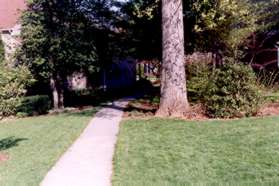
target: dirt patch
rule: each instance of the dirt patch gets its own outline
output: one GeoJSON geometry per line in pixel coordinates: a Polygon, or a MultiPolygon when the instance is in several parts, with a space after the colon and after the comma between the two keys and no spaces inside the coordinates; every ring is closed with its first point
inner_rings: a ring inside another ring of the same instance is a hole
{"type": "Polygon", "coordinates": [[[279,114],[279,103],[269,103],[271,104],[267,104],[262,107],[259,111],[257,115],[258,116],[278,116],[279,114]]]}
{"type": "Polygon", "coordinates": [[[0,164],[5,162],[9,160],[9,156],[7,154],[0,152],[0,164]]]}

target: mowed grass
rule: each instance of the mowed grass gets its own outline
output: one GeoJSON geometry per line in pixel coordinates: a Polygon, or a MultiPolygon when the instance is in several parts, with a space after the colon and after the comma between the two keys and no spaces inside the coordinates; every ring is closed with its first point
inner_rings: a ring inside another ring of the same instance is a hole
{"type": "Polygon", "coordinates": [[[157,119],[147,120],[127,120],[122,123],[117,148],[114,159],[114,168],[113,185],[136,185],[140,186],[145,185],[230,185],[279,185],[279,117],[270,117],[261,119],[249,119],[226,121],[186,122],[187,121],[157,119]]]}
{"type": "Polygon", "coordinates": [[[0,162],[0,186],[38,186],[48,171],[68,148],[78,137],[85,128],[97,109],[93,109],[91,110],[74,113],[63,114],[52,116],[46,116],[22,119],[0,123],[0,154],[3,153],[9,157],[8,161],[0,162]]]}

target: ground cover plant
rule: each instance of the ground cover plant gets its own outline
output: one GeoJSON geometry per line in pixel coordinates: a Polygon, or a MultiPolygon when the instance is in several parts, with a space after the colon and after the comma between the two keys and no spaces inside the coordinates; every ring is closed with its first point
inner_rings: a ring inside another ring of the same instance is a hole
{"type": "Polygon", "coordinates": [[[88,123],[98,108],[77,112],[60,114],[60,115],[45,116],[21,119],[2,122],[0,124],[0,186],[38,186],[40,182],[44,177],[48,171],[56,162],[61,156],[77,138],[81,133],[88,123]]]}
{"type": "Polygon", "coordinates": [[[269,117],[267,118],[232,120],[222,120],[218,121],[214,120],[201,122],[194,122],[178,120],[159,119],[143,120],[127,120],[122,122],[117,148],[114,159],[114,168],[113,185],[210,185],[222,185],[231,183],[233,185],[279,185],[279,117],[269,117]]]}

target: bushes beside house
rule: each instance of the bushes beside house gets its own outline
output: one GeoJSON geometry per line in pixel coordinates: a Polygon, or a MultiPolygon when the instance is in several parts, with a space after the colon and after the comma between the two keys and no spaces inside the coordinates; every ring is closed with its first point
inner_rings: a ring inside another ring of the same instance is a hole
{"type": "Polygon", "coordinates": [[[188,90],[189,98],[194,102],[199,102],[203,103],[206,109],[207,113],[210,117],[228,118],[250,116],[257,112],[258,107],[261,101],[260,95],[260,91],[256,83],[256,77],[251,67],[241,64],[230,62],[228,59],[225,64],[215,68],[205,63],[196,63],[188,64],[187,70],[189,75],[187,80],[188,86],[188,90]]]}
{"type": "Polygon", "coordinates": [[[51,109],[51,101],[48,95],[37,95],[33,96],[23,97],[18,107],[17,108],[17,116],[25,117],[26,116],[33,116],[45,114],[51,109]]]}
{"type": "Polygon", "coordinates": [[[24,96],[26,92],[26,88],[33,82],[32,76],[30,72],[27,67],[23,66],[13,66],[4,61],[4,46],[0,36],[0,118],[1,118],[13,115],[22,116],[31,116],[35,115],[46,114],[51,107],[51,101],[47,95],[41,95],[25,97],[24,96]]]}
{"type": "Polygon", "coordinates": [[[25,88],[32,82],[32,77],[30,73],[27,68],[23,66],[13,67],[9,67],[9,65],[5,65],[4,63],[0,65],[0,117],[3,117],[12,115],[16,114],[17,108],[21,102],[21,97],[25,94],[26,90],[25,88]]]}

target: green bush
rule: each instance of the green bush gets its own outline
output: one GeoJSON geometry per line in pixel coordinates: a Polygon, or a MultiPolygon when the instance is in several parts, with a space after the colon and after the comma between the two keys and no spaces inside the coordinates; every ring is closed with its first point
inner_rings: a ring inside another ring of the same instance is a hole
{"type": "MultiPolygon", "coordinates": [[[[203,103],[207,110],[208,115],[212,117],[227,118],[250,116],[257,111],[260,101],[260,96],[259,89],[256,83],[256,77],[252,69],[249,66],[228,62],[223,65],[213,70],[206,66],[202,67],[196,67],[200,69],[197,74],[194,70],[193,76],[189,78],[188,83],[188,91],[190,96],[194,94],[195,99],[203,103]]],[[[203,66],[200,63],[199,66],[203,66]]]]}
{"type": "Polygon", "coordinates": [[[20,116],[32,116],[46,114],[51,108],[51,101],[48,95],[36,95],[36,96],[32,96],[24,97],[21,101],[20,105],[17,108],[17,115],[20,116]]]}
{"type": "Polygon", "coordinates": [[[212,72],[209,65],[205,62],[199,62],[201,63],[196,62],[195,63],[191,63],[187,64],[187,69],[186,67],[187,73],[186,71],[187,77],[187,89],[188,95],[190,102],[200,102],[204,101],[204,94],[206,91],[207,86],[209,82],[209,77],[211,76],[212,72]]]}
{"type": "Polygon", "coordinates": [[[65,106],[70,107],[75,107],[93,105],[95,105],[99,104],[97,102],[102,100],[103,98],[104,100],[104,96],[100,96],[102,95],[96,90],[97,91],[93,90],[86,89],[82,90],[74,90],[66,92],[65,97],[65,106]]]}
{"type": "Polygon", "coordinates": [[[0,66],[0,117],[3,117],[13,115],[16,113],[16,110],[20,103],[22,97],[26,91],[25,89],[27,85],[31,83],[32,81],[31,75],[27,68],[25,67],[9,67],[8,65],[2,64],[0,66]]]}

